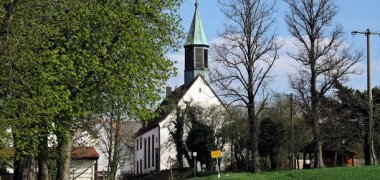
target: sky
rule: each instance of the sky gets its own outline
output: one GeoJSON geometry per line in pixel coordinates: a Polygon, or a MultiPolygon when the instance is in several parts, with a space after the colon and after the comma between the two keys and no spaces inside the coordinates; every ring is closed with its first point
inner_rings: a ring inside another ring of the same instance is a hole
{"type": "MultiPolygon", "coordinates": [[[[366,58],[366,36],[359,34],[355,36],[351,35],[351,31],[365,31],[368,29],[373,32],[380,32],[380,0],[336,0],[334,1],[338,8],[338,13],[334,20],[338,24],[342,25],[344,32],[344,41],[354,50],[358,50],[363,52],[364,56],[362,60],[356,67],[361,73],[360,75],[351,75],[346,85],[356,89],[366,89],[367,85],[366,80],[367,63],[366,58]]],[[[294,61],[287,56],[285,52],[293,50],[295,47],[291,40],[292,38],[287,29],[284,18],[285,13],[289,10],[283,0],[278,0],[276,6],[277,12],[273,15],[277,22],[273,25],[277,32],[279,40],[283,43],[283,48],[280,53],[280,57],[271,72],[275,76],[270,87],[273,91],[280,92],[291,92],[289,85],[288,76],[295,72],[292,64],[294,61]]],[[[199,10],[202,20],[206,36],[208,40],[211,44],[217,40],[218,36],[223,30],[226,19],[220,10],[217,0],[199,0],[199,10]]],[[[372,81],[372,86],[380,86],[380,35],[371,35],[372,81]]],[[[177,87],[183,84],[184,58],[184,51],[182,47],[179,52],[170,53],[168,56],[171,60],[177,62],[176,65],[178,73],[177,76],[169,79],[168,86],[177,87]]],[[[194,6],[195,0],[184,0],[180,8],[180,15],[182,19],[182,25],[187,37],[187,33],[190,27],[194,12],[194,6]]]]}

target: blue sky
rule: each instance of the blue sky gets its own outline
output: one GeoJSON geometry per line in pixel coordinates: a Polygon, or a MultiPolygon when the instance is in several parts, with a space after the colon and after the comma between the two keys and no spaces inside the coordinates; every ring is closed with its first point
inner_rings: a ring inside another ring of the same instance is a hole
{"type": "MultiPolygon", "coordinates": [[[[346,43],[351,45],[354,50],[362,50],[365,54],[366,46],[366,37],[363,35],[352,36],[350,32],[355,30],[360,31],[364,31],[368,28],[374,32],[380,32],[380,0],[335,0],[335,4],[337,5],[339,10],[334,22],[343,26],[345,33],[345,37],[346,43]]],[[[199,0],[199,9],[206,35],[209,42],[215,41],[218,37],[219,32],[223,32],[223,26],[226,20],[220,10],[217,0],[199,0]]],[[[290,90],[287,77],[293,72],[289,66],[293,61],[284,54],[279,58],[278,64],[272,72],[275,77],[271,87],[275,91],[289,92],[290,90]]],[[[279,38],[284,41],[287,48],[287,39],[291,38],[288,32],[284,19],[284,15],[288,8],[286,4],[281,0],[277,0],[277,11],[274,16],[276,19],[275,27],[279,38]]],[[[380,36],[373,35],[371,38],[372,44],[371,48],[372,52],[373,80],[372,82],[374,86],[380,86],[380,36]]],[[[187,35],[193,16],[195,0],[184,0],[180,9],[180,13],[182,20],[182,25],[187,35]]],[[[178,74],[177,77],[171,78],[168,83],[170,86],[175,87],[183,84],[183,69],[184,53],[182,48],[179,52],[168,55],[173,61],[177,61],[178,74]]],[[[350,76],[350,81],[345,84],[354,88],[362,89],[366,89],[366,55],[357,67],[362,71],[361,75],[350,76]]]]}

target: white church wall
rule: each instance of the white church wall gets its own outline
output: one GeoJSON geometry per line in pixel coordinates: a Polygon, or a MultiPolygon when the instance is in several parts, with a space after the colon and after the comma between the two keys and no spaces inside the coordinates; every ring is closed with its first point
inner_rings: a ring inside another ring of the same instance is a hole
{"type": "MultiPolygon", "coordinates": [[[[159,141],[154,143],[157,148],[159,143],[160,151],[159,169],[162,170],[170,169],[174,164],[176,160],[176,152],[174,143],[171,139],[171,137],[169,129],[173,129],[173,124],[176,114],[174,109],[166,118],[159,123],[159,127],[154,128],[137,137],[135,141],[139,141],[138,147],[139,148],[135,147],[135,174],[143,174],[151,172],[156,170],[156,168],[151,166],[146,165],[144,168],[145,163],[144,158],[144,139],[151,137],[154,133],[155,139],[159,137],[159,141]],[[137,168],[137,162],[140,165],[137,168]]],[[[179,101],[178,106],[184,108],[187,102],[191,102],[192,105],[198,105],[205,108],[212,107],[217,107],[216,109],[223,111],[224,107],[218,98],[207,84],[202,78],[198,77],[192,84],[191,86],[179,101]]],[[[186,160],[184,162],[184,166],[187,167],[189,166],[186,160]]],[[[218,124],[213,124],[219,128],[222,127],[218,124]]],[[[205,123],[208,124],[212,122],[211,120],[205,123]]],[[[186,138],[187,131],[183,137],[186,138]]],[[[136,147],[137,142],[135,142],[136,147]]]]}
{"type": "MultiPolygon", "coordinates": [[[[190,88],[188,90],[183,97],[179,102],[179,106],[183,108],[187,102],[191,102],[192,105],[198,105],[205,108],[216,106],[218,110],[219,109],[224,108],[219,100],[215,95],[210,88],[202,78],[197,78],[190,88]]],[[[175,161],[176,157],[176,152],[174,143],[171,140],[171,136],[169,130],[171,128],[173,128],[173,122],[175,119],[175,111],[173,111],[165,120],[160,123],[161,131],[161,170],[170,169],[169,157],[175,161]]],[[[184,160],[184,167],[189,167],[188,161],[184,160]]],[[[188,138],[187,137],[187,132],[185,132],[184,139],[188,138]]],[[[221,125],[216,125],[219,127],[221,125]]]]}
{"type": "Polygon", "coordinates": [[[163,121],[159,123],[160,129],[160,170],[165,170],[170,169],[172,164],[176,158],[176,152],[174,143],[171,141],[171,137],[169,129],[172,129],[174,125],[173,125],[172,121],[175,117],[175,111],[174,111],[168,115],[163,121]]]}
{"type": "Polygon", "coordinates": [[[192,85],[188,90],[181,100],[180,99],[179,106],[185,106],[185,102],[192,102],[193,104],[197,104],[203,107],[207,107],[213,105],[220,105],[221,103],[218,98],[212,91],[211,89],[202,78],[198,77],[192,85]]]}

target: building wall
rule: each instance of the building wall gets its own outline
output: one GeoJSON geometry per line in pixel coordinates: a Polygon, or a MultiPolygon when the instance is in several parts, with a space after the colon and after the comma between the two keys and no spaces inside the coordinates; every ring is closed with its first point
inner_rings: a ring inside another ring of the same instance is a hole
{"type": "Polygon", "coordinates": [[[171,138],[170,132],[169,129],[173,129],[174,124],[173,126],[172,120],[173,121],[175,117],[175,112],[173,112],[166,117],[163,121],[159,123],[160,131],[160,170],[165,170],[170,169],[174,162],[174,159],[176,159],[176,152],[174,143],[170,140],[171,138]]]}
{"type": "Polygon", "coordinates": [[[71,179],[80,180],[94,180],[95,178],[95,174],[94,176],[95,170],[96,160],[72,160],[70,167],[70,175],[71,179]]]}
{"type": "Polygon", "coordinates": [[[198,104],[202,106],[207,107],[213,105],[221,105],[221,103],[218,98],[212,91],[211,89],[202,78],[198,77],[180,101],[179,104],[180,106],[184,106],[186,101],[187,102],[191,102],[190,101],[195,104],[198,104]]]}
{"type": "Polygon", "coordinates": [[[134,168],[135,174],[144,174],[149,173],[156,170],[157,166],[157,161],[156,154],[159,147],[159,127],[157,127],[139,136],[135,139],[135,157],[134,168]]]}
{"type": "MultiPolygon", "coordinates": [[[[137,137],[135,141],[143,141],[142,148],[135,148],[135,174],[143,174],[148,173],[155,170],[155,167],[144,167],[144,139],[154,134],[155,139],[159,138],[160,155],[160,166],[159,170],[163,170],[170,169],[176,158],[176,152],[174,143],[171,141],[171,137],[169,129],[173,129],[173,120],[175,120],[175,111],[172,111],[166,118],[160,122],[158,127],[149,131],[138,137],[137,137]],[[139,168],[136,167],[138,162],[139,168]],[[142,161],[142,170],[141,167],[141,163],[142,161]]],[[[179,102],[178,104],[180,107],[184,107],[186,102],[190,102],[204,107],[217,106],[221,106],[222,104],[217,97],[206,83],[202,78],[198,77],[179,102]]],[[[185,167],[188,166],[186,159],[184,162],[185,167]]],[[[155,148],[158,147],[158,142],[155,142],[155,148]]]]}

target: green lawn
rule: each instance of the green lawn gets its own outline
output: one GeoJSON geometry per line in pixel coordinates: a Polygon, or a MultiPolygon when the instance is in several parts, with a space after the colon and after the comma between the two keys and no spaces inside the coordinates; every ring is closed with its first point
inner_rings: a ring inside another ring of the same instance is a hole
{"type": "MultiPolygon", "coordinates": [[[[250,179],[259,180],[266,180],[279,179],[283,180],[290,179],[300,179],[323,180],[327,179],[336,180],[349,180],[376,179],[380,179],[380,165],[376,166],[369,166],[353,167],[345,168],[347,167],[335,168],[316,169],[306,170],[280,171],[276,172],[267,172],[258,174],[248,173],[221,173],[221,180],[227,179],[236,180],[252,180],[250,179]]],[[[217,175],[213,175],[211,176],[195,178],[192,178],[192,180],[210,180],[217,179],[217,175]]]]}

